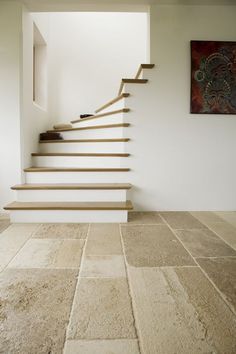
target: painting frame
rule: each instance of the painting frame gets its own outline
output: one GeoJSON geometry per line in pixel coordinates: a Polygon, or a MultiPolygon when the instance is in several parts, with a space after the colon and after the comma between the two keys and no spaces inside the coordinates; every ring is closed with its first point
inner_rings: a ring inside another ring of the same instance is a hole
{"type": "Polygon", "coordinates": [[[190,43],[191,65],[191,75],[190,114],[225,114],[236,115],[236,42],[230,41],[191,40],[190,43]]]}

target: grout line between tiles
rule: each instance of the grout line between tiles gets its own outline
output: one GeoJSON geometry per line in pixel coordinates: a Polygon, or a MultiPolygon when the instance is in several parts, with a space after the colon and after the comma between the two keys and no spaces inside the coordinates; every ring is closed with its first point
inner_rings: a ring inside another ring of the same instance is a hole
{"type": "MultiPolygon", "coordinates": [[[[196,217],[198,216],[194,216],[195,218],[203,224],[212,232],[216,235],[225,243],[231,248],[234,250],[236,249],[231,245],[223,238],[217,233],[218,232],[214,230],[206,223],[208,222],[203,221],[198,218],[196,217]]],[[[222,222],[214,223],[215,224],[221,224],[225,223],[230,225],[233,226],[232,224],[228,223],[228,222],[223,220],[222,222]]],[[[192,213],[191,215],[193,216],[192,213]]]]}
{"type": "Polygon", "coordinates": [[[219,290],[215,283],[212,281],[208,275],[200,265],[197,261],[191,254],[186,247],[179,238],[177,234],[173,228],[172,230],[172,227],[163,219],[168,227],[169,227],[174,234],[175,236],[179,241],[185,249],[191,256],[194,260],[199,268],[208,280],[212,285],[217,292],[223,300],[226,305],[235,316],[236,314],[236,312],[228,302],[225,297],[223,293],[219,290]]]}
{"type": "Polygon", "coordinates": [[[217,259],[221,258],[219,259],[224,258],[236,258],[236,254],[235,256],[229,256],[225,255],[227,256],[194,256],[195,259],[203,258],[204,259],[217,259]]]}
{"type": "MultiPolygon", "coordinates": [[[[15,258],[21,250],[29,240],[30,238],[31,240],[32,235],[37,231],[40,226],[40,224],[39,224],[36,229],[36,230],[33,231],[28,238],[22,245],[15,254],[10,260],[0,271],[0,273],[7,268],[12,269],[8,267],[8,266],[15,258]]],[[[11,225],[13,225],[12,223],[11,225]]],[[[15,268],[11,268],[13,269],[15,268]]]]}
{"type": "Polygon", "coordinates": [[[80,275],[82,267],[82,264],[84,260],[85,255],[85,251],[90,230],[91,226],[91,224],[88,225],[87,236],[84,243],[83,250],[80,262],[77,278],[77,282],[76,282],[74,294],[70,310],[70,314],[69,319],[67,325],[66,332],[64,338],[63,354],[65,354],[65,348],[66,342],[68,338],[68,334],[72,316],[75,304],[75,300],[77,292],[77,290],[79,287],[79,285],[81,277],[80,275]]]}
{"type": "Polygon", "coordinates": [[[137,338],[138,349],[139,349],[140,354],[144,354],[143,353],[141,342],[141,334],[138,328],[138,316],[136,315],[134,301],[132,294],[132,289],[129,280],[128,268],[128,264],[126,258],[124,245],[122,236],[121,227],[121,223],[119,226],[120,236],[120,240],[124,258],[125,268],[127,282],[128,286],[128,290],[130,298],[131,304],[132,313],[134,321],[134,326],[137,338]]]}

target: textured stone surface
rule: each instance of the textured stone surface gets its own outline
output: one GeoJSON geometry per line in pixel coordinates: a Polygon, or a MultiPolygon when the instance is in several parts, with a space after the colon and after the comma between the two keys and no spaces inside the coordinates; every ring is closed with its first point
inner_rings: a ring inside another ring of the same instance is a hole
{"type": "Polygon", "coordinates": [[[42,224],[34,235],[35,238],[50,238],[69,239],[86,239],[88,231],[88,224],[42,224]]]}
{"type": "Polygon", "coordinates": [[[122,254],[119,224],[91,224],[89,233],[88,235],[88,239],[85,252],[86,252],[86,255],[118,255],[122,254]]]}
{"type": "Polygon", "coordinates": [[[83,264],[81,270],[80,276],[85,277],[126,277],[126,273],[124,261],[124,257],[123,256],[115,255],[107,255],[105,256],[86,256],[83,261],[83,264]]]}
{"type": "Polygon", "coordinates": [[[76,282],[77,271],[73,270],[48,270],[30,269],[24,270],[12,269],[8,269],[0,274],[0,354],[49,354],[62,354],[65,338],[66,328],[69,318],[70,310],[76,282]]]}
{"type": "Polygon", "coordinates": [[[140,226],[122,226],[122,235],[124,243],[125,253],[127,261],[130,265],[138,267],[172,266],[185,265],[195,265],[194,261],[174,235],[166,225],[147,225],[143,226],[139,225],[140,226]]]}
{"type": "Polygon", "coordinates": [[[84,241],[82,240],[73,240],[69,239],[65,240],[49,239],[30,239],[23,247],[9,265],[10,268],[79,268],[84,241]]]}
{"type": "Polygon", "coordinates": [[[206,212],[197,211],[199,212],[191,212],[191,216],[192,215],[196,218],[201,222],[207,225],[209,223],[214,223],[223,222],[224,220],[219,216],[216,213],[212,212],[204,211],[206,212]]]}
{"type": "Polygon", "coordinates": [[[236,227],[226,222],[222,222],[224,223],[210,223],[209,222],[208,227],[213,231],[233,248],[236,249],[236,227]]]}
{"type": "Polygon", "coordinates": [[[209,353],[232,354],[236,353],[236,321],[235,317],[226,304],[199,268],[195,267],[186,267],[158,269],[142,269],[130,267],[129,273],[137,324],[141,342],[142,352],[146,354],[171,354],[175,353],[188,354],[209,353]]]}
{"type": "Polygon", "coordinates": [[[228,302],[231,304],[236,313],[236,258],[226,257],[224,258],[213,258],[209,259],[203,258],[198,258],[197,261],[207,274],[209,277],[223,294],[228,302]]]}
{"type": "Polygon", "coordinates": [[[218,215],[227,222],[231,224],[235,227],[236,227],[236,211],[231,211],[233,212],[216,212],[217,216],[218,215]]]}
{"type": "Polygon", "coordinates": [[[120,339],[115,340],[95,340],[91,341],[81,340],[71,340],[66,342],[64,354],[140,354],[137,341],[136,340],[120,339]]]}
{"type": "Polygon", "coordinates": [[[128,215],[128,223],[141,224],[163,224],[163,221],[159,215],[158,212],[129,212],[128,215]]]}
{"type": "Polygon", "coordinates": [[[130,298],[128,292],[128,285],[126,279],[121,278],[111,279],[107,278],[91,279],[82,278],[79,282],[76,292],[74,305],[72,311],[72,315],[69,327],[68,338],[71,339],[96,339],[135,338],[134,320],[132,314],[130,298]]]}
{"type": "Polygon", "coordinates": [[[0,219],[0,233],[1,233],[6,229],[7,229],[10,224],[10,220],[8,219],[2,219],[4,218],[0,219]]]}
{"type": "Polygon", "coordinates": [[[176,231],[178,236],[186,247],[194,257],[199,257],[203,256],[207,257],[226,256],[236,256],[236,251],[234,250],[223,241],[214,233],[208,229],[203,230],[180,230],[176,231]]]}
{"type": "Polygon", "coordinates": [[[33,229],[32,224],[28,227],[21,226],[15,225],[11,225],[10,227],[0,234],[0,271],[6,267],[7,265],[13,258],[25,243],[30,237],[33,231],[34,230],[39,226],[35,225],[33,229]]]}
{"type": "Polygon", "coordinates": [[[171,228],[176,229],[196,229],[207,228],[201,222],[194,217],[188,212],[161,212],[160,214],[170,226],[171,228]]]}
{"type": "Polygon", "coordinates": [[[26,234],[30,237],[34,234],[40,225],[41,224],[31,223],[14,223],[9,226],[6,231],[10,233],[13,233],[18,235],[23,234],[27,235],[26,234]]]}

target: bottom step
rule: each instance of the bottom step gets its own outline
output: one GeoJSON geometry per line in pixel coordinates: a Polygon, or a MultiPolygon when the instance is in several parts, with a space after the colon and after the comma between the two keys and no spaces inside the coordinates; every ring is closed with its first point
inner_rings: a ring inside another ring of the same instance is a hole
{"type": "Polygon", "coordinates": [[[83,222],[90,223],[107,223],[111,222],[115,223],[120,222],[127,222],[128,211],[133,209],[131,201],[124,202],[60,202],[14,202],[6,206],[4,209],[10,211],[11,223],[35,223],[79,223],[83,222]]]}

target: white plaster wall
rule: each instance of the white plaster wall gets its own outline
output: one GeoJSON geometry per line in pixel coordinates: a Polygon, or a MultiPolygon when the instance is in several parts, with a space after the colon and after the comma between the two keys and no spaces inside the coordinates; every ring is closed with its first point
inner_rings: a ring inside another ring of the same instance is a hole
{"type": "MultiPolygon", "coordinates": [[[[22,83],[23,87],[22,92],[23,93],[22,100],[22,114],[21,137],[22,167],[23,168],[31,166],[31,152],[38,152],[38,141],[39,133],[48,129],[51,125],[50,116],[48,113],[48,109],[47,105],[40,106],[33,102],[33,23],[35,23],[48,46],[49,46],[49,14],[30,14],[26,8],[24,8],[23,13],[23,66],[22,83]]],[[[47,96],[48,84],[44,77],[42,77],[43,84],[45,85],[44,95],[47,96]]]]}
{"type": "MultiPolygon", "coordinates": [[[[33,20],[32,15],[21,4],[14,2],[5,2],[0,2],[0,119],[1,123],[0,134],[0,210],[2,211],[3,206],[16,199],[15,192],[10,189],[11,186],[24,181],[23,168],[31,165],[31,152],[38,150],[38,134],[50,126],[47,112],[34,104],[32,91],[33,79],[33,20]]],[[[47,15],[36,14],[33,18],[40,30],[47,38],[47,15]]]]}
{"type": "Polygon", "coordinates": [[[151,6],[151,61],[157,65],[156,69],[146,72],[145,76],[151,80],[146,87],[131,88],[133,95],[128,104],[136,109],[132,112],[134,125],[131,129],[131,137],[133,141],[129,147],[133,156],[131,161],[132,173],[132,181],[135,185],[132,195],[136,209],[144,210],[236,210],[236,115],[193,115],[189,114],[190,100],[190,40],[236,40],[236,6],[151,6]]]}
{"type": "Polygon", "coordinates": [[[120,80],[123,76],[133,77],[140,63],[146,62],[147,54],[147,13],[84,13],[54,13],[50,15],[50,79],[49,108],[51,116],[54,121],[69,121],[76,117],[81,113],[93,112],[93,111],[107,101],[115,97],[118,92],[120,80]]]}
{"type": "Polygon", "coordinates": [[[2,206],[14,198],[14,192],[10,190],[10,186],[20,182],[20,168],[21,164],[20,157],[20,90],[21,70],[20,66],[21,54],[21,43],[22,7],[20,4],[4,2],[0,2],[0,210],[1,212],[2,206]]]}

